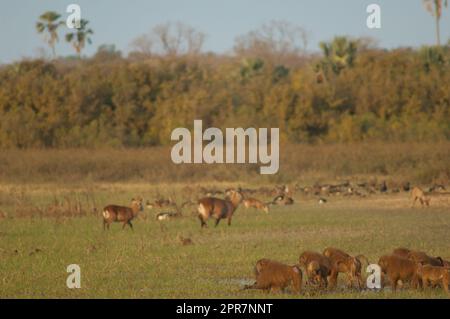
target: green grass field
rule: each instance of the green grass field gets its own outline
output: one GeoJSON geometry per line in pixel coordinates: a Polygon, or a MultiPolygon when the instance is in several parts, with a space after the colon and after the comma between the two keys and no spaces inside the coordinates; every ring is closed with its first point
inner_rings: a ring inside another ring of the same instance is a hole
{"type": "MultiPolygon", "coordinates": [[[[146,208],[140,218],[134,221],[135,230],[122,230],[120,224],[113,224],[110,231],[103,231],[100,212],[82,217],[17,217],[11,213],[0,220],[0,298],[258,298],[446,298],[441,288],[419,291],[407,289],[394,293],[387,289],[381,292],[353,291],[344,288],[343,277],[337,290],[323,292],[305,288],[300,296],[288,293],[268,295],[258,291],[241,290],[243,285],[253,280],[253,266],[258,259],[265,257],[291,264],[297,263],[300,253],[305,250],[321,251],[328,246],[338,247],[352,254],[365,254],[371,262],[376,262],[380,256],[399,246],[404,246],[426,251],[430,254],[450,259],[450,199],[449,195],[433,198],[430,209],[412,208],[408,192],[392,195],[374,195],[364,199],[348,197],[331,197],[326,205],[319,206],[315,198],[295,196],[296,204],[289,207],[273,207],[269,215],[239,206],[230,228],[223,220],[216,229],[211,219],[209,228],[201,230],[197,219],[191,209],[185,211],[182,218],[158,223],[153,216],[157,213],[146,208]],[[66,267],[70,264],[78,264],[81,268],[81,289],[67,289],[66,284],[67,274],[66,267]],[[183,246],[178,238],[180,236],[192,238],[193,245],[183,246]]],[[[1,186],[2,211],[13,212],[17,207],[18,193],[23,200],[43,205],[57,198],[81,194],[83,187],[69,187],[49,185],[1,186]]],[[[95,194],[96,205],[100,208],[109,203],[128,204],[131,197],[138,195],[150,200],[155,191],[168,192],[167,186],[150,187],[144,184],[91,184],[87,190],[95,194]]]]}

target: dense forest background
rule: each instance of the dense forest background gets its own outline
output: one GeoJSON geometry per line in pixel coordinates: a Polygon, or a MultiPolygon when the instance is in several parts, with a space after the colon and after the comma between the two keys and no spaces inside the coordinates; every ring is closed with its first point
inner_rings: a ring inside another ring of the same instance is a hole
{"type": "Polygon", "coordinates": [[[159,50],[151,50],[150,42],[141,37],[134,42],[136,50],[125,57],[111,45],[102,45],[94,56],[85,59],[79,56],[49,59],[31,59],[0,66],[0,148],[134,147],[170,144],[170,132],[177,127],[192,127],[194,119],[203,119],[205,127],[280,127],[281,141],[292,143],[323,143],[368,141],[421,142],[450,140],[450,44],[417,49],[407,48],[388,50],[378,48],[370,40],[339,37],[321,44],[321,53],[312,54],[298,47],[281,46],[284,42],[264,42],[258,34],[252,33],[238,39],[233,52],[226,54],[203,53],[199,50],[202,38],[192,31],[181,40],[175,48],[169,42],[159,50]]]}

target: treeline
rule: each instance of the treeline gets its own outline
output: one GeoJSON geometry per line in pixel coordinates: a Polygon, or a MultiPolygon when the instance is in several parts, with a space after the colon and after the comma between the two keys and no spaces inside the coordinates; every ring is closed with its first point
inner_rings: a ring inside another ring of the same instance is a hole
{"type": "Polygon", "coordinates": [[[342,37],[321,45],[323,55],[308,55],[302,52],[283,60],[246,51],[234,56],[208,54],[156,55],[137,53],[125,57],[110,47],[102,47],[94,57],[81,59],[27,60],[0,67],[0,148],[56,147],[145,146],[170,144],[170,132],[177,127],[192,127],[194,119],[202,119],[205,127],[279,127],[282,140],[295,143],[355,142],[376,140],[389,141],[429,141],[450,139],[450,46],[415,49],[379,50],[342,37]]]}

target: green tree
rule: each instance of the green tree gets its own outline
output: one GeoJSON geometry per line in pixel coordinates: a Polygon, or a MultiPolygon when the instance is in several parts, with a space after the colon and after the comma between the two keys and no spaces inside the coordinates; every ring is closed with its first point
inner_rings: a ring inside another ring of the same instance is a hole
{"type": "Polygon", "coordinates": [[[320,43],[320,47],[323,53],[324,57],[318,66],[318,69],[322,69],[326,74],[331,69],[336,76],[345,68],[353,66],[356,57],[357,51],[357,42],[341,36],[342,37],[335,37],[332,42],[327,43],[323,42],[320,43]]]}
{"type": "Polygon", "coordinates": [[[440,37],[440,19],[442,15],[442,10],[444,6],[448,8],[448,0],[423,0],[423,2],[427,11],[435,18],[436,28],[437,45],[440,46],[441,42],[440,37]]]}
{"type": "Polygon", "coordinates": [[[85,48],[86,42],[91,45],[92,41],[90,37],[90,35],[94,34],[93,30],[87,27],[89,21],[82,19],[80,21],[80,27],[74,30],[76,30],[76,31],[66,34],[66,42],[71,43],[77,54],[79,56],[81,55],[81,51],[85,48]]]}
{"type": "Polygon", "coordinates": [[[36,24],[36,28],[37,32],[41,34],[45,34],[44,38],[52,50],[53,56],[56,57],[55,45],[59,40],[57,31],[59,26],[63,24],[63,22],[58,20],[60,19],[61,15],[56,12],[52,11],[48,11],[43,14],[39,17],[39,21],[36,24]]]}

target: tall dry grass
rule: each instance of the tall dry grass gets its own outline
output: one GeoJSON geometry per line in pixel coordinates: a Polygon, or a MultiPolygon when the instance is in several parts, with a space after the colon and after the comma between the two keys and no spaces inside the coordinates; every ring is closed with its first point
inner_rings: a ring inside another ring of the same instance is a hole
{"type": "Polygon", "coordinates": [[[361,180],[373,178],[399,182],[409,181],[413,183],[424,184],[437,182],[447,184],[450,179],[450,142],[432,143],[372,143],[340,145],[280,145],[280,170],[276,175],[259,175],[259,165],[239,164],[183,164],[179,165],[173,164],[170,158],[170,147],[159,147],[140,149],[90,149],[40,150],[5,150],[0,153],[0,182],[19,184],[52,182],[64,184],[82,182],[144,182],[152,184],[172,182],[186,183],[195,182],[215,182],[276,183],[310,183],[344,179],[361,180]]]}

